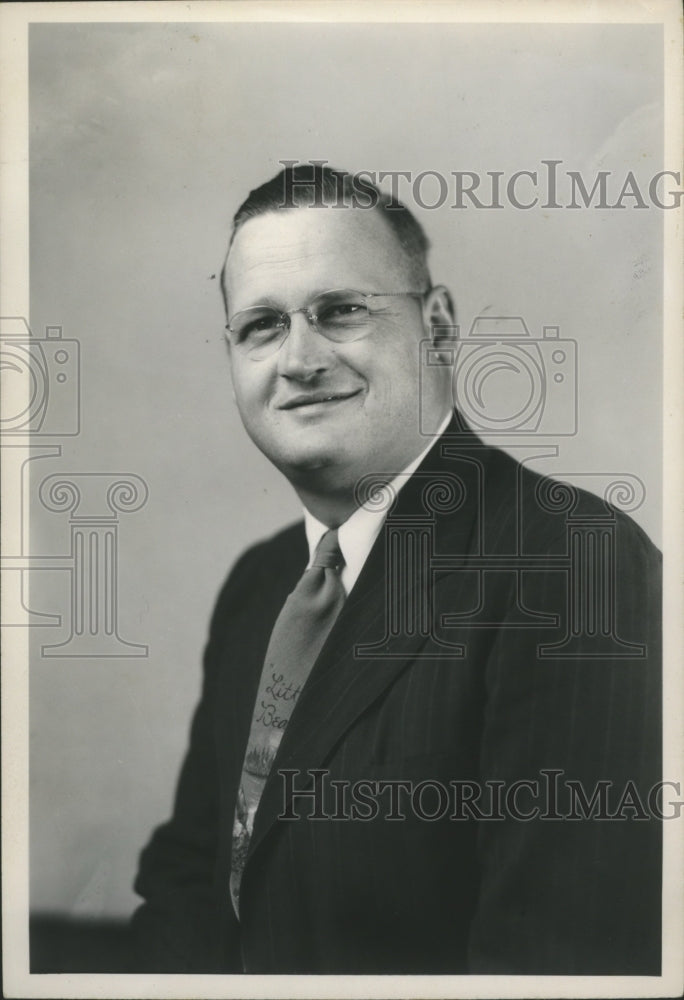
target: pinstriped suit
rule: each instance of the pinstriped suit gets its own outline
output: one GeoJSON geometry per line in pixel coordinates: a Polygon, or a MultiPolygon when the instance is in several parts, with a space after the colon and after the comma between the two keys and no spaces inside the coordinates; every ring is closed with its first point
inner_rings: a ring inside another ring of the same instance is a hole
{"type": "MultiPolygon", "coordinates": [[[[299,524],[250,549],[237,563],[218,598],[206,651],[203,695],[195,716],[172,819],[157,830],[142,856],[136,889],[146,900],[133,919],[145,968],[154,971],[402,973],[656,974],[660,965],[660,827],[656,820],[477,819],[470,814],[429,820],[408,808],[401,820],[388,819],[386,807],[374,819],[336,820],[328,784],[324,809],[327,819],[310,819],[311,799],[286,800],[283,771],[293,772],[296,789],[311,788],[310,768],[325,769],[330,780],[473,782],[502,789],[551,769],[579,781],[590,795],[599,780],[611,782],[616,797],[630,780],[645,802],[647,789],[661,777],[659,639],[659,553],[633,521],[615,511],[617,633],[623,641],[646,645],[646,657],[596,656],[597,642],[586,640],[583,658],[538,657],[539,644],[558,642],[568,622],[568,578],[553,556],[567,556],[566,517],[539,504],[539,477],[452,425],[402,490],[300,696],[260,803],[242,884],[240,924],[233,914],[228,891],[232,821],[239,779],[261,667],[273,622],[308,560],[303,527],[299,524]],[[405,563],[398,590],[387,586],[388,539],[430,521],[430,566],[405,563]],[[427,594],[432,630],[387,630],[387,617],[427,594]],[[525,573],[491,571],[482,589],[477,559],[515,554],[540,557],[525,573]],[[462,492],[450,505],[438,489],[446,480],[462,492]],[[560,616],[555,630],[542,616],[530,627],[529,614],[560,616]],[[300,819],[278,819],[286,804],[300,819]]],[[[604,504],[588,494],[579,494],[583,512],[607,514],[604,504]]],[[[523,787],[517,800],[523,813],[531,808],[523,787]]],[[[562,784],[555,811],[568,812],[562,784]]]]}

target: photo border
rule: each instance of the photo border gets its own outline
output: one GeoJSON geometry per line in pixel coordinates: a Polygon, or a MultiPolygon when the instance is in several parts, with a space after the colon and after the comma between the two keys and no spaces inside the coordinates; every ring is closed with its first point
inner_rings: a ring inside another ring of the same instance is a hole
{"type": "MultiPolygon", "coordinates": [[[[663,908],[663,967],[661,976],[325,976],[30,974],[29,968],[28,901],[28,630],[19,628],[2,635],[2,767],[3,979],[5,996],[18,997],[361,997],[653,997],[681,995],[684,976],[681,943],[684,938],[684,911],[681,887],[684,882],[683,817],[664,824],[663,908]]],[[[547,3],[542,0],[511,0],[503,6],[497,0],[424,2],[321,2],[317,0],[221,0],[186,3],[156,0],[152,2],[7,3],[0,6],[0,85],[4,97],[0,122],[3,162],[0,178],[0,206],[2,213],[0,292],[3,314],[28,317],[28,26],[38,22],[369,22],[418,23],[443,21],[469,23],[637,23],[663,25],[666,90],[665,166],[682,163],[682,32],[679,5],[673,0],[658,0],[647,5],[631,0],[547,3]]],[[[682,776],[684,679],[680,655],[684,647],[681,569],[684,562],[681,498],[684,494],[684,418],[681,377],[684,366],[682,328],[682,207],[665,213],[664,226],[664,507],[664,655],[666,663],[664,709],[664,776],[682,776]]],[[[2,523],[4,546],[16,535],[17,525],[2,523]]]]}

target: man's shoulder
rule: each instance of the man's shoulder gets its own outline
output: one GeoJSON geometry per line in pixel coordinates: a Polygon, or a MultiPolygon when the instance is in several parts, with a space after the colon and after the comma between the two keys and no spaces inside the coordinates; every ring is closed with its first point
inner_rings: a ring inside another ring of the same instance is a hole
{"type": "Polygon", "coordinates": [[[479,440],[473,435],[468,448],[461,451],[456,443],[447,442],[440,465],[442,469],[451,467],[458,474],[458,460],[477,467],[477,474],[469,483],[465,503],[477,504],[481,528],[493,549],[509,546],[514,537],[525,551],[554,552],[565,548],[571,528],[581,524],[588,530],[592,525],[599,531],[603,526],[620,536],[621,545],[636,549],[649,559],[659,560],[660,553],[645,531],[629,514],[639,506],[638,483],[635,477],[600,474],[590,475],[534,470],[501,448],[479,440]]]}
{"type": "Polygon", "coordinates": [[[228,599],[236,589],[244,590],[267,584],[269,580],[294,571],[299,575],[305,565],[308,552],[303,520],[289,525],[269,536],[256,542],[243,551],[231,568],[219,593],[218,604],[228,599]]]}
{"type": "Polygon", "coordinates": [[[598,540],[604,531],[613,534],[620,547],[637,552],[650,560],[658,561],[661,553],[646,532],[630,514],[640,506],[636,477],[598,473],[592,474],[535,471],[523,465],[519,474],[520,492],[521,526],[524,539],[562,539],[568,543],[570,533],[594,534],[598,540]]]}
{"type": "Polygon", "coordinates": [[[303,519],[281,528],[276,532],[255,542],[244,551],[235,564],[235,568],[248,566],[252,567],[258,565],[263,561],[280,562],[284,560],[288,562],[293,558],[305,556],[307,549],[307,545],[303,519]]]}

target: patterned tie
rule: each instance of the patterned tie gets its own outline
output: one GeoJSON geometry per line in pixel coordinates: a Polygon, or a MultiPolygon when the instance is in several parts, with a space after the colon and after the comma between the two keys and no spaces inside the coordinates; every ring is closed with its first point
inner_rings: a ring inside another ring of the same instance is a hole
{"type": "Polygon", "coordinates": [[[339,575],[344,563],[335,528],[325,533],[318,544],[313,560],[286,601],[275,623],[267,649],[256,701],[243,767],[234,820],[230,888],[231,896],[236,915],[239,911],[239,890],[257,808],[283,734],[305,682],[338,615],[346,595],[339,575]]]}

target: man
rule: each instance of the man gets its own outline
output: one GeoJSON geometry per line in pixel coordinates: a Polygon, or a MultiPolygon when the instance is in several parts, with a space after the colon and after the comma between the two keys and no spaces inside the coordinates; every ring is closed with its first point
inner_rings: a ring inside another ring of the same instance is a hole
{"type": "Polygon", "coordinates": [[[595,497],[545,482],[498,449],[485,446],[452,409],[449,351],[455,316],[447,290],[430,282],[425,234],[407,209],[371,188],[345,172],[295,166],[251,193],[237,214],[223,276],[229,355],[236,403],[251,439],[291,482],[304,507],[304,521],[245,552],[218,597],[205,656],[204,684],[171,820],[157,830],[142,857],[136,888],[146,901],[133,918],[147,970],[279,973],[379,973],[656,974],[660,964],[660,829],[642,806],[660,775],[660,723],[658,553],[635,523],[595,497]],[[579,559],[588,524],[601,527],[579,559]]]}

